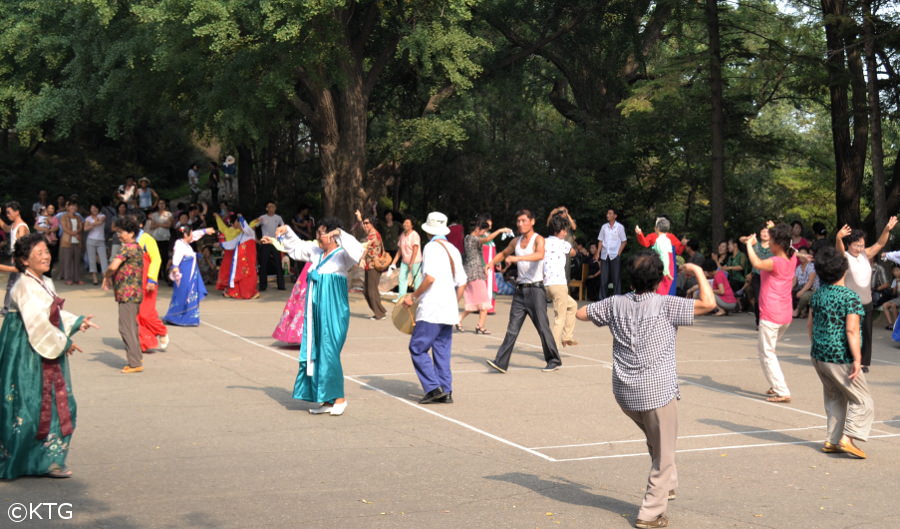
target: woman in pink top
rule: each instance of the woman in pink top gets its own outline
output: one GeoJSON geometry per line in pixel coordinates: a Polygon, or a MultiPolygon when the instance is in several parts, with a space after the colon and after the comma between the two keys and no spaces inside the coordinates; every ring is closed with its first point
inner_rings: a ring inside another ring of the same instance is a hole
{"type": "Polygon", "coordinates": [[[405,296],[408,289],[409,276],[411,272],[414,290],[418,288],[423,279],[421,271],[422,259],[422,248],[420,235],[413,229],[413,221],[408,217],[402,224],[402,232],[398,240],[399,251],[394,257],[391,269],[395,269],[399,259],[400,261],[398,296],[392,301],[396,303],[405,296]]]}
{"type": "Polygon", "coordinates": [[[711,280],[712,284],[712,288],[715,295],[717,310],[714,314],[717,316],[724,316],[737,309],[737,302],[724,270],[718,267],[716,261],[708,257],[704,262],[702,267],[707,279],[711,280]]]}
{"type": "Polygon", "coordinates": [[[781,223],[769,229],[771,257],[761,260],[753,247],[756,243],[756,234],[747,236],[748,253],[752,266],[760,271],[761,287],[758,301],[760,310],[758,352],[763,371],[770,386],[767,392],[767,401],[786,403],[791,401],[790,391],[787,385],[776,354],[777,341],[782,337],[792,320],[792,285],[797,259],[791,246],[791,228],[787,224],[781,223]]]}

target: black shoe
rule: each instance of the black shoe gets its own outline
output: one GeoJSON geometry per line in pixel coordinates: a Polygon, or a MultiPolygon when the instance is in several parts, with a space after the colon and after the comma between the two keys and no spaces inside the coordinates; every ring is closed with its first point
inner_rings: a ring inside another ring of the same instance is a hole
{"type": "Polygon", "coordinates": [[[453,402],[452,396],[452,392],[448,392],[445,396],[438,399],[434,400],[434,402],[439,403],[452,404],[453,402]]]}
{"type": "Polygon", "coordinates": [[[491,360],[486,360],[486,363],[492,368],[501,373],[506,373],[507,369],[500,367],[498,364],[491,360]]]}
{"type": "Polygon", "coordinates": [[[561,366],[561,364],[548,364],[548,365],[540,371],[545,372],[553,372],[559,370],[561,366]]]}
{"type": "Polygon", "coordinates": [[[869,366],[862,366],[861,369],[863,373],[869,373],[869,366]]]}
{"type": "Polygon", "coordinates": [[[419,400],[419,404],[426,404],[438,401],[449,395],[440,387],[439,387],[432,390],[425,394],[423,398],[419,400]]]}

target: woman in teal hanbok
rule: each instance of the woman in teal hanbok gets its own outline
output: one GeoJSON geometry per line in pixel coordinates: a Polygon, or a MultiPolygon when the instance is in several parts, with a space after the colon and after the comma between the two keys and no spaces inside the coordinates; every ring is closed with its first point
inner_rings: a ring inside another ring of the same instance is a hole
{"type": "Polygon", "coordinates": [[[65,463],[76,419],[76,405],[72,392],[67,356],[80,349],[71,341],[71,335],[95,326],[89,317],[77,317],[62,310],[63,300],[56,295],[52,281],[42,275],[50,269],[51,255],[42,233],[35,233],[19,239],[15,249],[15,263],[22,275],[12,290],[12,308],[4,319],[0,335],[0,460],[0,479],[12,479],[25,475],[43,475],[51,477],[66,478],[72,476],[65,463]]]}
{"type": "Polygon", "coordinates": [[[308,411],[313,414],[341,415],[347,407],[340,353],[345,342],[349,325],[349,311],[347,275],[349,270],[358,263],[364,252],[364,247],[351,235],[341,230],[338,220],[326,218],[320,221],[316,234],[317,242],[300,240],[288,226],[281,226],[276,231],[276,239],[264,238],[262,242],[271,244],[282,245],[284,250],[292,259],[310,262],[307,280],[306,305],[299,357],[300,368],[294,385],[293,398],[322,404],[308,411]]]}

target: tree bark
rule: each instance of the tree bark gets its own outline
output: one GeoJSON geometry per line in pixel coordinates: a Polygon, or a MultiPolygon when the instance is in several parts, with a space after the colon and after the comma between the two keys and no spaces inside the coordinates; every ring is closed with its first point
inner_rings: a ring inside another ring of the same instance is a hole
{"type": "Polygon", "coordinates": [[[724,133],[723,84],[721,65],[721,49],[719,29],[719,20],[717,0],[706,0],[706,13],[709,38],[710,67],[711,117],[711,189],[710,193],[711,211],[711,224],[712,244],[716,244],[725,239],[725,199],[724,182],[725,160],[724,133]]]}
{"type": "Polygon", "coordinates": [[[237,151],[238,203],[231,206],[239,211],[248,215],[253,205],[254,199],[254,191],[252,181],[254,173],[253,152],[249,146],[245,145],[238,145],[237,151]]]}
{"type": "Polygon", "coordinates": [[[886,208],[884,156],[882,142],[881,115],[875,46],[875,27],[873,19],[872,0],[864,0],[865,13],[863,27],[865,46],[865,58],[867,78],[867,92],[871,123],[871,142],[872,156],[871,160],[873,176],[874,233],[878,233],[884,226],[887,220],[887,212],[886,208]]]}
{"type": "Polygon", "coordinates": [[[868,130],[868,112],[860,51],[853,38],[854,26],[847,10],[846,0],[821,0],[825,22],[827,53],[826,65],[830,92],[833,145],[835,157],[835,180],[837,219],[838,226],[845,225],[858,226],[860,221],[860,203],[868,130]],[[852,97],[852,120],[853,128],[851,137],[851,118],[850,97],[852,97]]]}

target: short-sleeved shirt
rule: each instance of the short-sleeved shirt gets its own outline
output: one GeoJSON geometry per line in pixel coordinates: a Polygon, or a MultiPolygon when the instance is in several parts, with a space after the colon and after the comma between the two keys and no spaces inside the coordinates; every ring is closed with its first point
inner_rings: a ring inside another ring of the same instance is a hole
{"type": "Polygon", "coordinates": [[[798,289],[803,287],[809,281],[810,275],[815,272],[813,262],[809,262],[804,265],[799,265],[795,270],[795,276],[797,280],[797,284],[796,286],[798,289]]]}
{"type": "Polygon", "coordinates": [[[675,337],[678,326],[693,325],[694,315],[694,300],[671,296],[662,296],[655,293],[629,294],[611,297],[589,305],[587,309],[588,318],[599,326],[608,326],[613,336],[613,392],[617,402],[623,409],[635,411],[647,411],[665,406],[674,398],[680,398],[677,380],[675,352],[675,337]]]}
{"type": "Polygon", "coordinates": [[[459,317],[457,295],[457,287],[465,284],[467,280],[462,261],[459,251],[447,241],[432,240],[424,248],[423,270],[425,275],[431,276],[435,280],[419,299],[419,304],[416,315],[416,320],[437,324],[452,325],[458,323],[459,317]],[[453,266],[450,265],[452,258],[453,266]]]}
{"type": "Polygon", "coordinates": [[[868,304],[872,303],[872,296],[871,292],[872,282],[872,266],[865,252],[862,252],[855,257],[846,250],[844,254],[847,259],[849,265],[845,280],[846,286],[858,294],[863,304],[868,304]]]}
{"type": "Polygon", "coordinates": [[[786,325],[792,322],[792,287],[797,258],[794,254],[790,259],[775,256],[768,258],[773,264],[773,271],[761,271],[761,284],[759,300],[760,319],[779,325],[786,325]]]}
{"type": "Polygon", "coordinates": [[[281,216],[276,214],[272,215],[265,214],[260,217],[259,218],[262,236],[267,237],[275,237],[276,228],[284,224],[284,222],[281,216]]]}
{"type": "Polygon", "coordinates": [[[543,265],[544,285],[550,286],[557,285],[566,285],[567,281],[565,273],[566,267],[566,258],[571,249],[571,244],[566,241],[555,236],[550,236],[545,239],[543,265]]]}
{"type": "MultiPolygon", "coordinates": [[[[764,247],[760,241],[754,246],[754,250],[757,256],[760,260],[764,260],[773,256],[773,255],[769,247],[764,247]]],[[[752,273],[756,274],[760,274],[759,270],[753,267],[752,273]]]]}
{"type": "Polygon", "coordinates": [[[113,277],[115,298],[118,303],[140,303],[143,299],[142,277],[143,273],[143,252],[137,243],[122,244],[120,251],[115,257],[123,261],[113,277]]]}
{"type": "Polygon", "coordinates": [[[364,268],[367,270],[374,269],[374,263],[377,258],[380,257],[385,250],[383,244],[381,234],[374,230],[371,234],[367,234],[366,239],[369,244],[364,255],[364,268]]]}
{"type": "Polygon", "coordinates": [[[464,266],[468,281],[487,280],[485,269],[486,264],[484,259],[481,239],[473,235],[469,234],[465,236],[464,245],[465,250],[464,259],[464,266]]]}
{"type": "Polygon", "coordinates": [[[422,262],[423,249],[421,243],[421,237],[415,230],[411,230],[408,234],[405,232],[400,235],[398,244],[401,255],[402,262],[409,264],[414,264],[422,262]],[[413,247],[418,245],[418,250],[413,260],[413,247]]]}
{"type": "Polygon", "coordinates": [[[853,359],[849,349],[846,331],[846,317],[850,314],[858,314],[861,319],[864,315],[863,304],[856,293],[847,287],[825,284],[814,293],[810,302],[813,320],[811,356],[819,361],[838,364],[852,363],[853,359]]]}
{"type": "Polygon", "coordinates": [[[736,299],[732,288],[727,278],[725,271],[720,269],[716,271],[713,278],[712,287],[714,290],[718,290],[719,286],[723,286],[724,292],[722,295],[717,294],[722,301],[726,303],[736,303],[736,299]]]}
{"type": "Polygon", "coordinates": [[[742,283],[744,282],[746,278],[748,259],[746,255],[742,252],[739,252],[735,255],[730,255],[726,262],[726,266],[740,266],[741,270],[729,270],[728,275],[729,279],[742,283]]]}
{"type": "Polygon", "coordinates": [[[615,259],[619,254],[621,246],[626,240],[625,230],[623,225],[614,221],[614,225],[610,226],[608,222],[603,224],[597,238],[602,244],[601,254],[600,259],[615,259]]]}

